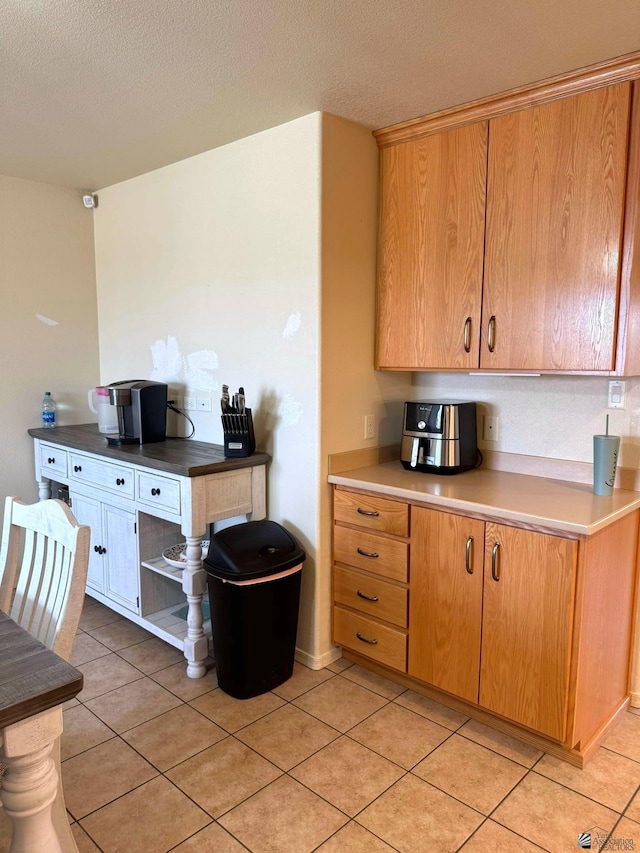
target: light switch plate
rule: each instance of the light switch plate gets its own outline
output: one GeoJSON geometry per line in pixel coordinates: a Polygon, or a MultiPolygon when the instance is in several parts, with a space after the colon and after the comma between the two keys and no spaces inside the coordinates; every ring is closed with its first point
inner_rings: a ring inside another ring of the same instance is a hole
{"type": "Polygon", "coordinates": [[[626,387],[626,382],[624,381],[613,380],[609,382],[608,397],[608,401],[607,408],[624,409],[626,405],[625,399],[626,387]]]}

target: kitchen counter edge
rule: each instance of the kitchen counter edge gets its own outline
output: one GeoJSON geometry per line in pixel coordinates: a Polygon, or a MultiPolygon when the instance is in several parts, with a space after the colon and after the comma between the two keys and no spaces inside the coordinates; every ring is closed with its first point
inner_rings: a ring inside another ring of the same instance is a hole
{"type": "Polygon", "coordinates": [[[616,489],[610,497],[594,495],[590,486],[585,484],[485,469],[479,469],[451,476],[427,474],[405,470],[400,462],[388,462],[328,476],[329,483],[422,504],[462,514],[477,516],[486,520],[498,520],[571,535],[590,536],[640,508],[640,492],[616,489]]]}

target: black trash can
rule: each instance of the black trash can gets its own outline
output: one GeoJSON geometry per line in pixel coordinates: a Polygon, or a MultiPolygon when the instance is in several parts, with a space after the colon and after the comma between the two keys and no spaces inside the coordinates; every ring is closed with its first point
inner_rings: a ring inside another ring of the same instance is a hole
{"type": "Polygon", "coordinates": [[[284,527],[273,521],[262,520],[243,523],[226,528],[212,537],[204,567],[207,572],[215,659],[219,686],[228,694],[239,699],[251,698],[266,692],[286,681],[292,675],[295,650],[302,566],[306,555],[295,539],[284,527]]]}

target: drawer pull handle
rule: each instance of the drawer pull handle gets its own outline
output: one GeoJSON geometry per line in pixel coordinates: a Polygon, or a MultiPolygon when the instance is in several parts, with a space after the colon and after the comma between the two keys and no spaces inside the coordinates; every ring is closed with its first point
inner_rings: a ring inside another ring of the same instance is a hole
{"type": "Polygon", "coordinates": [[[151,488],[151,495],[154,496],[160,495],[161,491],[160,488],[151,488]]]}
{"type": "Polygon", "coordinates": [[[99,547],[100,546],[96,545],[94,547],[94,552],[96,553],[100,553],[99,547]]]}
{"type": "Polygon", "coordinates": [[[358,547],[357,549],[357,553],[362,556],[369,558],[378,558],[379,554],[376,552],[368,552],[358,547]]]}
{"type": "Polygon", "coordinates": [[[47,462],[49,464],[55,464],[55,458],[53,457],[48,457],[47,462]]]}
{"type": "Polygon", "coordinates": [[[96,545],[95,547],[94,545],[94,552],[99,553],[97,554],[102,554],[106,553],[106,549],[104,547],[96,545]]]}
{"type": "Polygon", "coordinates": [[[464,325],[463,342],[465,352],[469,354],[471,347],[471,341],[470,337],[471,333],[471,317],[467,317],[464,325]]]}
{"type": "Polygon", "coordinates": [[[359,590],[357,590],[357,596],[361,598],[370,602],[374,602],[374,603],[379,601],[379,598],[376,596],[369,596],[365,594],[359,590]]]}
{"type": "Polygon", "coordinates": [[[495,349],[495,333],[496,319],[494,315],[492,315],[489,320],[488,326],[487,337],[487,345],[489,352],[493,353],[495,349]]]}
{"type": "Polygon", "coordinates": [[[82,467],[79,465],[74,465],[74,469],[72,470],[77,473],[82,471],[82,467]]]}
{"type": "Polygon", "coordinates": [[[125,484],[125,482],[124,478],[117,478],[116,481],[116,485],[120,486],[125,484]]]}
{"type": "Polygon", "coordinates": [[[499,559],[500,543],[496,542],[492,548],[491,567],[491,571],[492,577],[495,582],[500,582],[500,568],[499,559]]]}
{"type": "Polygon", "coordinates": [[[357,511],[358,513],[364,516],[371,517],[379,517],[379,512],[377,511],[371,511],[365,510],[359,507],[358,506],[357,511]]]}
{"type": "Polygon", "coordinates": [[[378,640],[376,639],[369,639],[364,637],[358,632],[356,632],[356,637],[361,641],[368,644],[374,645],[378,644],[378,640]]]}
{"type": "Polygon", "coordinates": [[[466,546],[465,559],[465,566],[466,570],[469,574],[473,574],[472,557],[472,546],[474,540],[472,536],[469,536],[467,540],[466,546]]]}

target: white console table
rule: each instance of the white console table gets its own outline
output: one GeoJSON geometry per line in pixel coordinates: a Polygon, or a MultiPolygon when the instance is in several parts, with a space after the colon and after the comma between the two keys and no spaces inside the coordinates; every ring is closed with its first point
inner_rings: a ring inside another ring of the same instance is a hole
{"type": "Polygon", "coordinates": [[[204,619],[202,602],[207,585],[201,557],[201,545],[208,523],[241,515],[261,520],[266,515],[266,453],[257,452],[246,458],[226,459],[221,446],[177,438],[145,445],[111,446],[94,424],[28,430],[34,441],[36,478],[41,499],[52,497],[51,482],[68,485],[72,511],[79,522],[91,526],[92,536],[87,591],[94,598],[184,652],[189,677],[203,677],[209,648],[210,624],[204,619]],[[185,569],[172,569],[161,556],[166,547],[187,540],[185,569]]]}

